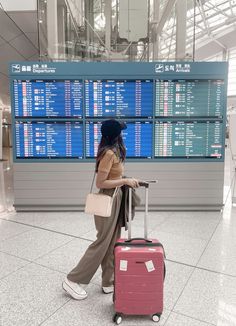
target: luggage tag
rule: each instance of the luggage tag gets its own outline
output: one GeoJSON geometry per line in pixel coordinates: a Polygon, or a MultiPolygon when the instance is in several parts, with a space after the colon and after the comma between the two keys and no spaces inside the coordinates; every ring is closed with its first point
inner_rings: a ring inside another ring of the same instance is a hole
{"type": "Polygon", "coordinates": [[[128,261],[126,260],[120,260],[120,270],[123,271],[127,271],[128,261]]]}
{"type": "Polygon", "coordinates": [[[155,268],[152,260],[145,262],[146,267],[148,272],[151,272],[155,270],[155,268]]]}

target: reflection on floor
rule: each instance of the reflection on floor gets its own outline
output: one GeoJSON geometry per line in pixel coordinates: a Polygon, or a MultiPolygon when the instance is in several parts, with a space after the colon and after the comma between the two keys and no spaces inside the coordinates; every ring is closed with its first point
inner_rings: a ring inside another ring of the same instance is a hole
{"type": "MultiPolygon", "coordinates": [[[[24,212],[16,213],[12,206],[13,201],[12,188],[12,170],[10,160],[0,163],[0,265],[0,326],[48,325],[67,326],[113,325],[112,318],[113,314],[112,295],[104,295],[101,291],[101,270],[97,272],[87,289],[88,297],[85,301],[78,302],[71,299],[61,290],[61,282],[67,273],[78,261],[87,247],[96,236],[92,218],[77,212],[24,212]]],[[[202,326],[207,325],[236,326],[236,208],[231,205],[231,189],[232,179],[229,172],[229,153],[227,153],[225,176],[225,206],[222,212],[151,212],[149,219],[149,237],[159,238],[165,247],[167,259],[167,271],[165,287],[164,311],[159,325],[172,326],[202,326]]],[[[149,317],[127,316],[122,321],[122,325],[153,325],[153,321],[149,317]]],[[[134,219],[133,234],[142,236],[142,215],[139,211],[134,219]]]]}

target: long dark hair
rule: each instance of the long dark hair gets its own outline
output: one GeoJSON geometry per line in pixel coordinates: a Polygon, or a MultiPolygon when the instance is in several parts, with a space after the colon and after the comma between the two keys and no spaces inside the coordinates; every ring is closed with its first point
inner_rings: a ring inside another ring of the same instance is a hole
{"type": "Polygon", "coordinates": [[[120,135],[115,138],[113,138],[106,136],[102,136],[98,149],[96,161],[96,173],[98,170],[99,162],[105,154],[108,149],[112,150],[117,156],[120,160],[122,163],[125,159],[126,155],[126,149],[124,144],[123,139],[121,135],[120,135]]]}

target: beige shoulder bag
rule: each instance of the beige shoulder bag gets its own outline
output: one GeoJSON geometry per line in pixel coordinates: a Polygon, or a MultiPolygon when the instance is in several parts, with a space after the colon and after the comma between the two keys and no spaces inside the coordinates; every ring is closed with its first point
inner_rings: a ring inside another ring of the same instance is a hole
{"type": "Polygon", "coordinates": [[[117,186],[115,190],[112,197],[111,196],[100,193],[92,193],[93,186],[96,172],[95,171],[90,191],[86,198],[85,211],[85,213],[95,215],[106,217],[110,217],[112,208],[113,200],[118,191],[118,187],[117,186]]]}

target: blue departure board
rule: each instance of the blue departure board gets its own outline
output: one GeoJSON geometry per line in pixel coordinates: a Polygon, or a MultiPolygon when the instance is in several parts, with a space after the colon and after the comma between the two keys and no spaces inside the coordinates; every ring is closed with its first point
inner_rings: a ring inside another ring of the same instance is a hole
{"type": "MultiPolygon", "coordinates": [[[[152,142],[148,141],[147,143],[147,139],[152,139],[152,123],[148,121],[144,122],[126,122],[127,125],[127,129],[123,130],[122,133],[123,140],[126,147],[127,153],[127,158],[152,158],[152,142]]],[[[95,122],[91,121],[86,123],[86,158],[92,158],[96,157],[99,143],[101,138],[101,122],[95,122]]]]}
{"type": "Polygon", "coordinates": [[[214,117],[222,118],[224,109],[224,95],[225,89],[224,80],[156,80],[156,92],[155,115],[161,117],[214,117]]]}
{"type": "Polygon", "coordinates": [[[40,118],[44,117],[73,118],[81,118],[83,111],[82,105],[83,97],[82,82],[79,80],[14,80],[13,85],[15,118],[24,117],[40,118]]]}
{"type": "Polygon", "coordinates": [[[217,162],[224,161],[225,127],[226,121],[227,80],[228,63],[224,62],[66,62],[13,62],[9,67],[12,113],[14,162],[26,159],[37,159],[47,163],[52,159],[62,159],[83,162],[89,162],[96,157],[101,135],[100,131],[102,121],[113,118],[126,122],[128,128],[122,131],[122,136],[127,150],[127,159],[139,162],[178,161],[217,162]]]}
{"type": "Polygon", "coordinates": [[[148,118],[153,116],[153,80],[85,80],[85,111],[86,117],[95,117],[99,118],[110,117],[126,117],[139,118],[144,117],[148,118]]]}
{"type": "Polygon", "coordinates": [[[26,122],[16,121],[15,128],[16,157],[19,158],[29,159],[36,158],[83,158],[83,130],[82,123],[78,122],[26,122]]]}
{"type": "Polygon", "coordinates": [[[223,156],[222,135],[222,121],[216,121],[212,120],[204,121],[198,121],[195,120],[191,121],[160,121],[155,123],[155,158],[198,158],[219,159],[223,156]]]}

